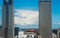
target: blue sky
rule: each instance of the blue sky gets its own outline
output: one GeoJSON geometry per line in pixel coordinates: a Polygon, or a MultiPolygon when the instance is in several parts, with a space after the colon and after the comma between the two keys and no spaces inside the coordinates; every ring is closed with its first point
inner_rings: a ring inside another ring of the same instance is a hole
{"type": "MultiPolygon", "coordinates": [[[[18,12],[16,16],[16,19],[20,11],[22,12],[23,11],[28,13],[27,11],[34,12],[33,14],[36,14],[38,10],[38,0],[14,0],[14,10],[16,10],[16,12],[18,12]],[[35,13],[36,10],[36,13],[35,13]]],[[[59,18],[60,17],[60,0],[52,0],[52,26],[53,28],[60,28],[60,18],[59,18]]],[[[2,0],[0,0],[0,25],[2,21],[2,12],[1,12],[2,10],[1,10],[1,6],[2,6],[2,0]]],[[[38,24],[35,24],[36,26],[35,27],[33,22],[33,26],[30,26],[30,27],[33,27],[36,28],[36,27],[39,27],[37,26],[38,24]]],[[[27,20],[25,24],[27,24],[27,20]]],[[[24,27],[24,26],[20,26],[20,27],[24,27]]],[[[25,26],[25,27],[29,27],[29,26],[25,26]]],[[[30,23],[31,24],[30,21],[29,22],[28,24],[30,23]]],[[[24,17],[24,16],[21,16],[24,17]]],[[[25,16],[27,16],[25,15],[25,16]]],[[[20,20],[22,20],[20,19],[20,20]]],[[[26,14],[26,13],[25,14],[26,14]]],[[[32,13],[31,14],[32,14],[32,13]]],[[[23,14],[22,14],[23,15],[23,14]]],[[[28,15],[28,14],[27,15],[28,15]]],[[[30,15],[30,14],[29,14],[30,15]]],[[[35,16],[35,15],[34,15],[35,16]]],[[[19,20],[19,19],[18,19],[19,20]]],[[[25,20],[24,20],[25,21],[25,20]]],[[[34,20],[35,21],[35,20],[34,20]]],[[[17,21],[18,22],[18,21],[17,21]]],[[[22,23],[23,24],[23,23],[22,23]]]]}
{"type": "Polygon", "coordinates": [[[53,28],[60,28],[60,0],[52,0],[52,20],[53,28]]]}
{"type": "Polygon", "coordinates": [[[38,10],[38,0],[16,0],[18,1],[14,0],[14,7],[16,8],[23,9],[34,10],[38,10]]]}

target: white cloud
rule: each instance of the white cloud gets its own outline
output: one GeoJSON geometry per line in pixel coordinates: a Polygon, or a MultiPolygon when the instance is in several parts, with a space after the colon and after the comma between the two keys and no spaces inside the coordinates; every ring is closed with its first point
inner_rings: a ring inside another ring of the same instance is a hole
{"type": "Polygon", "coordinates": [[[60,24],[59,22],[58,24],[60,24]]]}
{"type": "Polygon", "coordinates": [[[57,24],[60,25],[60,22],[56,23],[53,24],[57,24]]]}
{"type": "Polygon", "coordinates": [[[59,22],[57,23],[55,24],[59,24],[60,26],[60,22],[59,22]]]}
{"type": "Polygon", "coordinates": [[[17,9],[15,11],[15,18],[14,16],[15,20],[14,19],[15,23],[15,24],[22,25],[28,25],[37,24],[38,20],[38,11],[27,10],[23,10],[17,9]]]}

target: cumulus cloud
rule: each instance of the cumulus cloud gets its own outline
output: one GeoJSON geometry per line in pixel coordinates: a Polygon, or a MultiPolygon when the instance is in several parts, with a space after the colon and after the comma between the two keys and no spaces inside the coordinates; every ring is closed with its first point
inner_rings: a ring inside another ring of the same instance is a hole
{"type": "Polygon", "coordinates": [[[17,9],[15,11],[15,17],[14,18],[15,24],[22,25],[27,25],[38,24],[38,18],[39,14],[38,16],[38,11],[27,10],[23,10],[17,9]]]}
{"type": "Polygon", "coordinates": [[[59,22],[58,24],[60,24],[59,22]]]}
{"type": "Polygon", "coordinates": [[[53,24],[57,24],[60,25],[60,22],[56,23],[53,24]]]}

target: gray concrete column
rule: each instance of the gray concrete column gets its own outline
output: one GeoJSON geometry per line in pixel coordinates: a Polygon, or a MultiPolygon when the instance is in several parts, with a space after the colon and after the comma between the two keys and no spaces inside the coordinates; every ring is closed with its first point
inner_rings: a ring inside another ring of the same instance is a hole
{"type": "Polygon", "coordinates": [[[52,38],[52,20],[51,7],[51,0],[40,0],[39,3],[40,3],[39,6],[40,7],[39,10],[39,18],[40,16],[39,21],[39,26],[41,38],[52,38]]]}

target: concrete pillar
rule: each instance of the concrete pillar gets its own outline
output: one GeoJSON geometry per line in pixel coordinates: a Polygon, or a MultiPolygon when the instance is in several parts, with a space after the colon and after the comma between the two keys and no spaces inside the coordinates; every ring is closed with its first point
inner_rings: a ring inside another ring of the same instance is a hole
{"type": "Polygon", "coordinates": [[[40,7],[39,10],[39,15],[40,19],[39,17],[39,22],[40,26],[39,24],[40,28],[39,26],[41,38],[52,38],[52,20],[51,7],[51,0],[40,0],[39,3],[40,3],[39,6],[40,7]]]}

